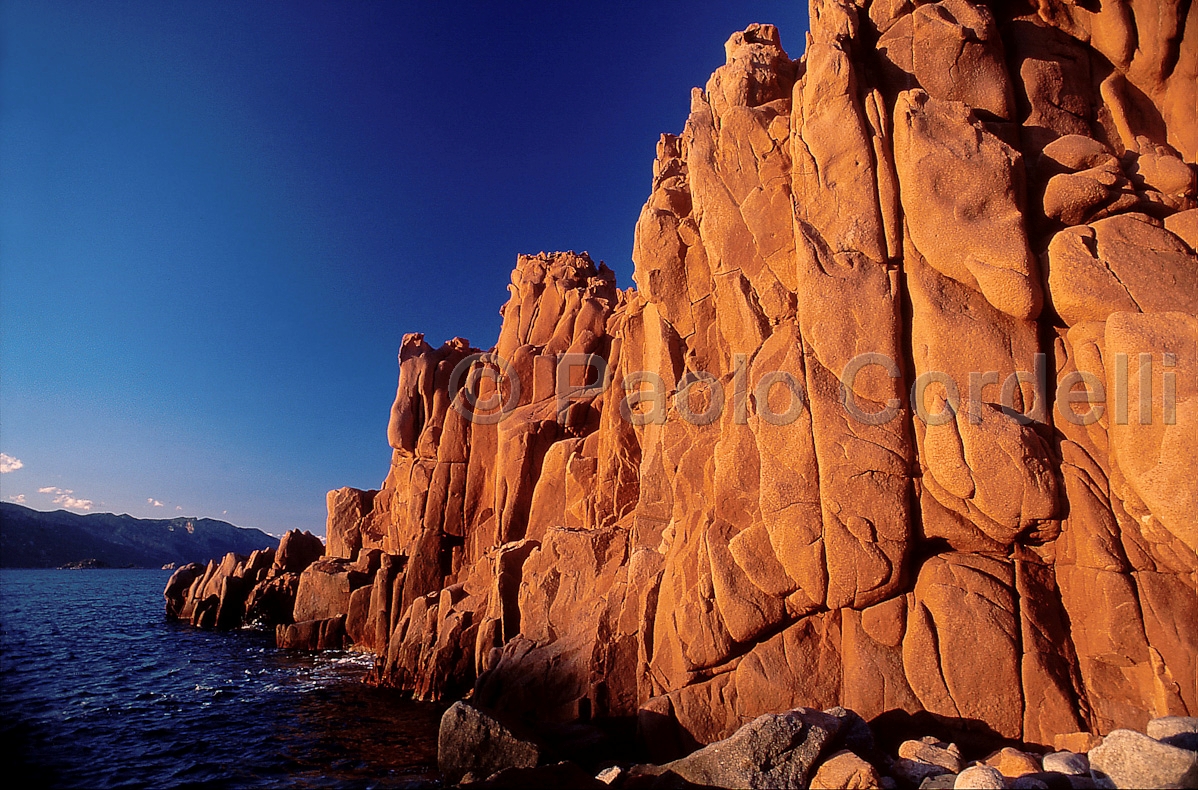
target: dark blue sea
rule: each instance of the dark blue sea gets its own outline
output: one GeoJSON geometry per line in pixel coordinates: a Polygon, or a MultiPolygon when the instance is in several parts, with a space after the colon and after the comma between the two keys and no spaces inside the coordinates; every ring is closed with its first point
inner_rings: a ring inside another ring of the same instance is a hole
{"type": "Polygon", "coordinates": [[[165,619],[161,593],[170,572],[138,570],[0,570],[0,774],[6,786],[83,788],[280,787],[318,788],[425,787],[436,781],[436,735],[441,710],[362,683],[371,659],[356,653],[301,654],[276,650],[272,634],[248,630],[225,633],[199,631],[165,619]]]}

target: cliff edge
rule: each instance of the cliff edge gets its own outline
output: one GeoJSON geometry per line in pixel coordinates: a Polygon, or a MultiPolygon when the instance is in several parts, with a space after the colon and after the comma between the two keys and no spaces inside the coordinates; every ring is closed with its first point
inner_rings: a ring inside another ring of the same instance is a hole
{"type": "Polygon", "coordinates": [[[1195,201],[1198,147],[1198,4],[1161,0],[1125,3],[812,0],[805,56],[791,60],[772,25],[754,25],[727,40],[727,61],[693,97],[684,131],[659,139],[650,195],[635,229],[635,289],[618,290],[613,273],[581,253],[530,254],[517,259],[497,345],[482,353],[460,338],[433,349],[418,333],[404,337],[388,434],[394,456],[380,491],[330,491],[327,556],[300,575],[297,623],[344,618],[346,641],[378,654],[377,679],[430,700],[473,691],[475,703],[545,722],[635,716],[651,741],[680,753],[726,737],[761,714],[844,705],[870,720],[914,716],[1012,741],[1050,746],[1059,734],[1144,728],[1153,717],[1198,715],[1198,205],[1195,201]]]}

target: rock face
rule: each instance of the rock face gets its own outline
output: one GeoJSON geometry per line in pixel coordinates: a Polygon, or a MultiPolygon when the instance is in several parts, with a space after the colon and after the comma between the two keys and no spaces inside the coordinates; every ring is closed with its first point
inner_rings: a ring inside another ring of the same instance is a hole
{"type": "MultiPolygon", "coordinates": [[[[635,289],[617,290],[613,273],[581,253],[519,256],[497,345],[483,353],[458,337],[435,349],[418,334],[404,336],[390,424],[391,468],[379,491],[329,493],[329,557],[303,571],[297,603],[312,620],[345,614],[348,639],[378,655],[377,680],[431,700],[474,690],[477,704],[548,723],[633,716],[654,749],[675,756],[726,737],[766,713],[847,705],[866,718],[908,714],[989,737],[1042,745],[1198,712],[1198,254],[1198,118],[1198,30],[1187,2],[1125,3],[813,0],[805,56],[791,60],[772,25],[752,25],[726,42],[726,62],[693,97],[684,131],[659,139],[650,195],[635,227],[635,289]]],[[[209,579],[197,601],[220,600],[209,579]]]]}

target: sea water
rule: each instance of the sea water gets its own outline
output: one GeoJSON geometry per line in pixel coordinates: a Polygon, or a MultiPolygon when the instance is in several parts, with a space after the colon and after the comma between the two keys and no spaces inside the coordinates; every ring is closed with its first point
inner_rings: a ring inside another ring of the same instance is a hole
{"type": "Polygon", "coordinates": [[[435,783],[436,737],[441,709],[361,682],[372,661],[368,655],[340,652],[310,654],[276,650],[272,634],[247,629],[231,632],[201,631],[165,618],[161,592],[171,573],[151,570],[0,570],[0,744],[6,785],[96,788],[125,787],[411,787],[435,783]]]}

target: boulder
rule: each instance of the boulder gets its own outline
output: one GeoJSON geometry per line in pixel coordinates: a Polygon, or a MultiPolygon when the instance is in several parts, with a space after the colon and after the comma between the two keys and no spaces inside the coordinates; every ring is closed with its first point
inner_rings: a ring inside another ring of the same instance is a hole
{"type": "Polygon", "coordinates": [[[842,720],[828,714],[808,709],[797,709],[780,714],[764,714],[742,727],[726,740],[710,744],[688,756],[661,766],[661,771],[671,773],[695,785],[718,788],[804,788],[824,751],[833,742],[841,728],[842,720]]]}
{"type": "Polygon", "coordinates": [[[935,270],[981,293],[998,311],[1019,319],[1037,318],[1042,302],[1037,265],[1030,251],[1019,208],[1021,159],[1019,152],[988,130],[964,103],[936,99],[919,89],[900,94],[895,112],[895,157],[904,212],[920,221],[908,223],[913,244],[935,270]]]}
{"type": "Polygon", "coordinates": [[[300,574],[293,617],[297,621],[326,619],[349,613],[352,592],[372,581],[367,575],[355,569],[348,560],[325,558],[313,563],[300,574]]]}
{"type": "Polygon", "coordinates": [[[352,644],[363,645],[370,638],[367,634],[367,623],[369,616],[370,601],[373,591],[373,585],[360,587],[351,593],[349,608],[346,621],[346,633],[352,644]]]}
{"type": "MultiPolygon", "coordinates": [[[[1140,152],[1133,161],[1130,168],[1133,182],[1141,189],[1151,189],[1159,192],[1168,197],[1180,198],[1193,197],[1198,179],[1194,170],[1178,157],[1170,153],[1140,152]]],[[[1191,204],[1186,208],[1194,208],[1191,204]]]]}
{"type": "Polygon", "coordinates": [[[956,778],[953,785],[954,790],[1003,790],[1006,786],[1004,777],[996,768],[986,765],[973,765],[963,770],[956,778]]]}
{"type": "Polygon", "coordinates": [[[985,759],[985,764],[995,768],[1004,776],[1013,779],[1024,775],[1038,773],[1043,769],[1040,759],[1034,755],[1009,747],[1004,748],[985,759]]]}
{"type": "Polygon", "coordinates": [[[1080,754],[1068,751],[1059,751],[1046,754],[1042,759],[1042,766],[1044,771],[1073,776],[1084,776],[1089,774],[1089,762],[1085,754],[1080,754]]]}
{"type": "Polygon", "coordinates": [[[1128,183],[1115,166],[1109,165],[1076,173],[1065,173],[1054,176],[1045,187],[1042,203],[1046,216],[1068,225],[1075,225],[1093,217],[1099,209],[1117,198],[1120,193],[1120,188],[1128,183]]]}
{"type": "Polygon", "coordinates": [[[1013,107],[1012,90],[1003,61],[1003,50],[994,16],[988,7],[959,0],[944,0],[935,4],[920,5],[889,28],[878,43],[879,50],[888,61],[907,74],[913,83],[921,86],[936,98],[962,102],[999,118],[1011,118],[1013,107]]]}
{"type": "Polygon", "coordinates": [[[1099,141],[1081,134],[1067,134],[1059,137],[1044,147],[1039,157],[1050,162],[1061,170],[1075,172],[1107,164],[1117,165],[1118,161],[1109,148],[1099,141]]]}
{"type": "Polygon", "coordinates": [[[1013,790],[1050,790],[1048,775],[1024,774],[1009,781],[1009,787],[1013,790]]]}
{"type": "Polygon", "coordinates": [[[821,763],[810,780],[809,787],[813,790],[839,790],[843,789],[858,790],[881,788],[881,779],[875,767],[851,751],[841,750],[831,755],[821,763]]]}
{"type": "Polygon", "coordinates": [[[919,785],[919,790],[953,790],[957,775],[950,773],[945,773],[937,775],[925,777],[919,785]]]}
{"type": "Polygon", "coordinates": [[[1184,242],[1191,251],[1198,251],[1198,209],[1189,209],[1166,217],[1164,221],[1165,228],[1184,242]]]}
{"type": "Polygon", "coordinates": [[[1162,743],[1146,735],[1132,730],[1118,729],[1105,736],[1103,743],[1088,753],[1092,774],[1098,781],[1107,780],[1116,788],[1187,788],[1198,784],[1198,753],[1162,743]]]}
{"type": "Polygon", "coordinates": [[[319,538],[307,531],[289,530],[281,539],[278,549],[275,554],[274,567],[277,573],[300,573],[324,554],[324,546],[319,538]]]}
{"type": "Polygon", "coordinates": [[[1123,214],[1066,229],[1055,235],[1048,247],[1048,281],[1052,304],[1065,323],[1070,326],[1087,321],[1103,321],[1116,311],[1138,312],[1198,311],[1198,271],[1193,254],[1181,240],[1142,214],[1123,214]]]}
{"type": "Polygon", "coordinates": [[[228,576],[221,579],[218,597],[218,605],[215,624],[217,628],[227,630],[239,627],[243,624],[246,606],[246,599],[251,590],[253,579],[242,576],[228,576]]]}
{"type": "Polygon", "coordinates": [[[598,772],[595,777],[598,781],[610,786],[620,781],[626,774],[625,770],[616,764],[615,766],[610,766],[598,772]]]}
{"type": "Polygon", "coordinates": [[[1191,751],[1198,751],[1198,717],[1169,716],[1156,718],[1149,721],[1146,730],[1148,736],[1166,744],[1191,751]]]}
{"type": "Polygon", "coordinates": [[[949,772],[955,774],[961,772],[962,764],[960,751],[955,744],[943,743],[932,737],[928,736],[918,740],[905,741],[900,745],[898,753],[900,758],[904,758],[932,765],[940,766],[949,772]]]}
{"type": "Polygon", "coordinates": [[[300,576],[298,572],[283,572],[258,583],[248,596],[244,619],[245,623],[271,627],[294,622],[294,607],[300,576]]]}
{"type": "Polygon", "coordinates": [[[506,769],[533,769],[541,762],[544,748],[522,727],[505,719],[497,714],[480,709],[463,702],[455,702],[442,716],[438,738],[438,769],[447,785],[483,780],[506,769]]]}
{"type": "Polygon", "coordinates": [[[186,604],[188,592],[193,583],[204,573],[204,566],[194,563],[190,563],[176,570],[171,576],[164,590],[163,595],[166,601],[166,612],[168,617],[177,618],[181,617],[186,604]]]}
{"type": "Polygon", "coordinates": [[[910,786],[921,787],[925,781],[934,778],[955,775],[944,767],[907,758],[898,758],[891,766],[891,773],[910,786]]]}

